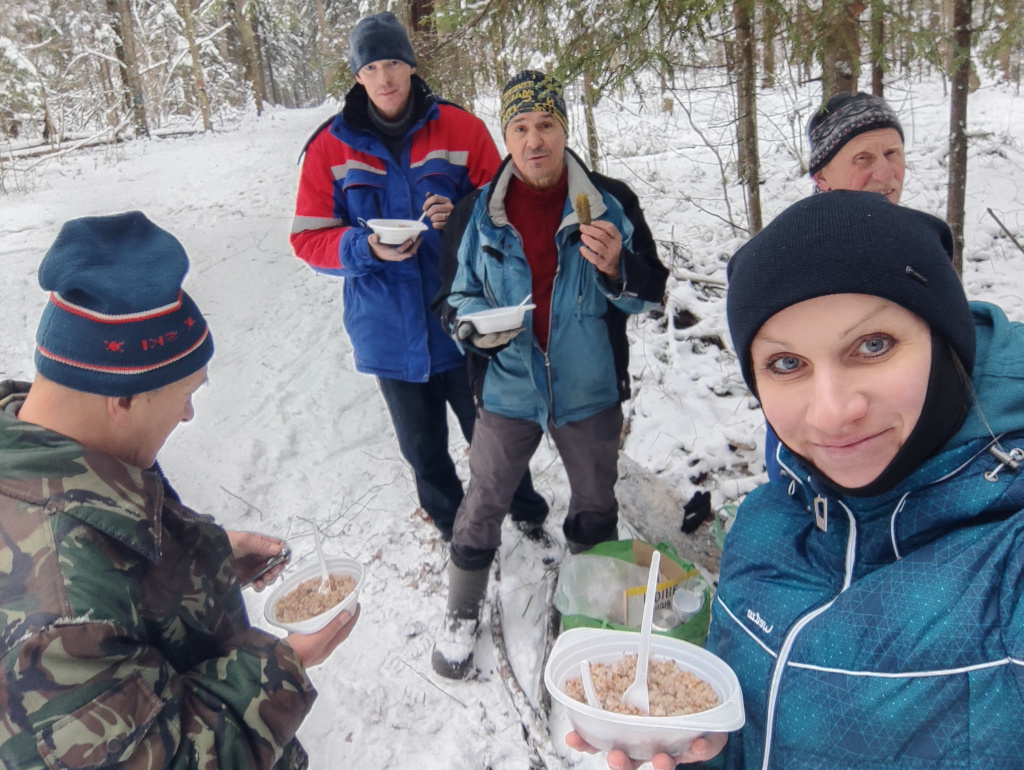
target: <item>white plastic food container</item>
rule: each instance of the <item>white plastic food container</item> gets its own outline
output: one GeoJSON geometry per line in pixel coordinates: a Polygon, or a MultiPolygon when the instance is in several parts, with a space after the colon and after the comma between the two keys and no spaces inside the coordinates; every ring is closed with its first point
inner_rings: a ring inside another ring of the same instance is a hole
{"type": "Polygon", "coordinates": [[[316,560],[285,573],[283,580],[273,590],[269,596],[264,607],[264,616],[268,622],[291,633],[310,634],[321,629],[342,612],[347,610],[354,611],[365,576],[365,570],[359,562],[345,557],[328,557],[326,561],[329,573],[333,575],[351,575],[355,580],[355,588],[346,598],[325,612],[302,621],[287,623],[276,620],[276,606],[279,601],[306,580],[320,578],[322,574],[319,564],[316,560]]]}
{"type": "Polygon", "coordinates": [[[370,219],[366,223],[379,237],[381,242],[388,245],[399,245],[409,240],[415,239],[422,232],[426,231],[428,227],[426,223],[422,221],[399,219],[370,219]]]}
{"type": "Polygon", "coordinates": [[[465,321],[472,321],[477,331],[481,334],[485,334],[515,329],[522,326],[526,311],[534,309],[536,304],[529,303],[517,305],[493,308],[457,317],[458,322],[465,321]]]}
{"type": "Polygon", "coordinates": [[[553,645],[544,673],[544,683],[551,696],[564,707],[575,731],[592,746],[603,751],[620,749],[633,759],[648,760],[662,751],[674,757],[683,754],[697,737],[713,732],[727,733],[739,729],[745,721],[741,690],[736,675],[724,661],[700,647],[678,639],[656,634],[651,637],[651,657],[675,660],[681,669],[690,671],[710,685],[718,696],[721,705],[703,712],[682,716],[659,717],[630,715],[601,710],[575,700],[563,691],[565,682],[580,676],[580,661],[609,664],[616,662],[625,654],[638,654],[639,634],[635,632],[589,628],[578,628],[564,631],[553,645]]]}

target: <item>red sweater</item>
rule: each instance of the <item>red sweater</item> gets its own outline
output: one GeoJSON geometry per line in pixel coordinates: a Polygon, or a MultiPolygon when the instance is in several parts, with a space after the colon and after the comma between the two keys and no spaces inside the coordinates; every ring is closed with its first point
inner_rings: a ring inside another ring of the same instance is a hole
{"type": "Polygon", "coordinates": [[[555,237],[563,217],[563,210],[568,194],[567,168],[557,185],[551,189],[540,191],[530,187],[517,177],[513,176],[505,197],[505,210],[509,221],[522,238],[524,251],[530,268],[532,280],[532,302],[537,306],[532,315],[534,334],[542,350],[547,350],[550,324],[550,312],[553,283],[558,267],[558,255],[555,237]]]}

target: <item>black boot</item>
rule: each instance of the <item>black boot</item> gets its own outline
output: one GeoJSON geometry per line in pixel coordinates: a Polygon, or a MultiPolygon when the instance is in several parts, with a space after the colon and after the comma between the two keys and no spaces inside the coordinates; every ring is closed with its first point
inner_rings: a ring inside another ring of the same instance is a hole
{"type": "Polygon", "coordinates": [[[485,599],[490,569],[464,570],[449,562],[449,593],[446,613],[432,653],[431,664],[436,673],[450,679],[465,679],[472,668],[475,643],[478,634],[480,613],[485,599]]]}

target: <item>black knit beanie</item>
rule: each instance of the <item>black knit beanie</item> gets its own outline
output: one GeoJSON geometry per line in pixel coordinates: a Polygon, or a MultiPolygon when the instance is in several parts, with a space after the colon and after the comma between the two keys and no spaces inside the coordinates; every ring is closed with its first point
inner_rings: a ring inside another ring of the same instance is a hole
{"type": "Polygon", "coordinates": [[[845,92],[832,97],[812,116],[808,129],[811,152],[809,167],[809,172],[812,176],[826,166],[848,141],[860,134],[879,129],[892,128],[899,132],[900,140],[905,140],[902,127],[895,112],[883,98],[863,93],[851,94],[845,92]]]}
{"type": "Polygon", "coordinates": [[[779,311],[808,299],[835,294],[861,294],[882,297],[903,307],[921,318],[951,346],[969,375],[975,360],[975,331],[971,313],[961,282],[951,263],[952,235],[946,223],[931,215],[894,204],[878,193],[857,191],[833,191],[823,195],[810,196],[789,207],[735,253],[728,266],[727,317],[733,342],[746,384],[756,393],[749,346],[763,324],[779,311]]]}
{"type": "Polygon", "coordinates": [[[350,66],[353,73],[358,73],[363,67],[372,62],[392,59],[402,61],[412,67],[417,67],[415,55],[405,29],[394,14],[387,12],[382,12],[367,17],[359,21],[350,33],[350,66]]]}

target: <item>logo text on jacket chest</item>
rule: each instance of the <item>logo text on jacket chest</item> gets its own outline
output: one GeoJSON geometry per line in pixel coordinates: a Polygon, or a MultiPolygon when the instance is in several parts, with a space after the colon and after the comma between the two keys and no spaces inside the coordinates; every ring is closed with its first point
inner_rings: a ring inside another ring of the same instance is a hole
{"type": "Polygon", "coordinates": [[[746,617],[763,631],[767,634],[770,634],[774,627],[774,625],[769,626],[767,622],[762,618],[758,612],[748,609],[746,612],[746,617]]]}

